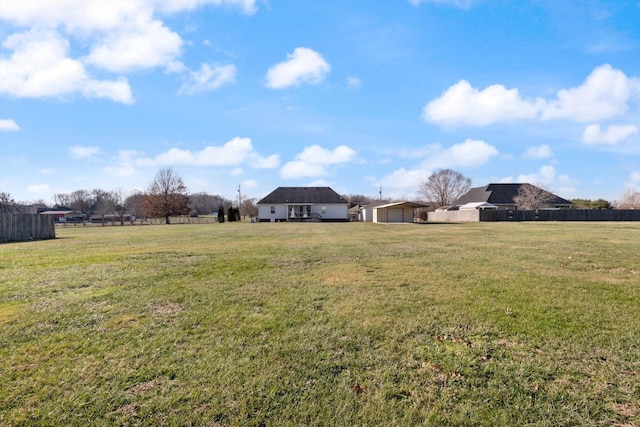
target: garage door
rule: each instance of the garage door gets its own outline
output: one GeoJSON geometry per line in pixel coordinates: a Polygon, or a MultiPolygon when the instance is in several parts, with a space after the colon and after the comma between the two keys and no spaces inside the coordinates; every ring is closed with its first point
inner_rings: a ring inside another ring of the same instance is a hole
{"type": "Polygon", "coordinates": [[[388,222],[403,222],[404,218],[403,217],[403,209],[388,209],[388,222]]]}

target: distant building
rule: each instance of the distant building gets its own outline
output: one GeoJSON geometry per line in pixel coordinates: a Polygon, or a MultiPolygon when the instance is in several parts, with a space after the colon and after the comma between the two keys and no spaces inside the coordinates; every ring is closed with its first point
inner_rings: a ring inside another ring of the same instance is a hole
{"type": "MultiPolygon", "coordinates": [[[[471,189],[455,201],[455,205],[460,206],[472,203],[487,203],[492,205],[499,209],[517,209],[516,199],[519,193],[520,187],[532,184],[520,183],[494,183],[481,187],[476,187],[471,189]]],[[[573,207],[573,203],[552,193],[548,193],[551,195],[550,201],[546,204],[545,208],[569,208],[573,207]]]]}
{"type": "Polygon", "coordinates": [[[373,208],[373,216],[372,221],[379,223],[413,223],[416,218],[416,209],[421,209],[429,207],[427,205],[420,203],[405,201],[396,202],[379,205],[373,208]]]}
{"type": "Polygon", "coordinates": [[[300,222],[311,221],[349,221],[349,202],[329,187],[279,187],[257,202],[259,222],[296,221],[300,222]]]}

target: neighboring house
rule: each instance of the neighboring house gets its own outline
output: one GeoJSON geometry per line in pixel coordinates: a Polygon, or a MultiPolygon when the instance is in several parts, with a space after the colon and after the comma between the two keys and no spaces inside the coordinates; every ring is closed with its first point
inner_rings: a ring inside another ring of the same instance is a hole
{"type": "Polygon", "coordinates": [[[363,207],[359,204],[350,204],[350,208],[348,210],[349,221],[359,221],[360,219],[360,211],[363,207]]]}
{"type": "MultiPolygon", "coordinates": [[[[461,206],[470,203],[488,203],[500,209],[517,209],[517,204],[515,200],[518,195],[519,190],[521,186],[532,184],[518,183],[494,183],[481,187],[473,188],[456,200],[455,205],[461,206]]],[[[570,208],[574,205],[569,201],[554,194],[550,193],[552,197],[550,201],[546,206],[548,208],[570,208]]]]}
{"type": "Polygon", "coordinates": [[[393,203],[389,203],[377,206],[373,208],[373,214],[372,221],[380,223],[410,223],[414,222],[415,214],[415,209],[429,207],[426,205],[413,202],[397,202],[393,203]]]}
{"type": "Polygon", "coordinates": [[[58,209],[51,209],[53,210],[48,210],[40,213],[40,215],[48,215],[54,217],[55,222],[80,222],[84,220],[85,216],[82,212],[72,210],[58,209]]]}
{"type": "Polygon", "coordinates": [[[348,211],[349,207],[349,202],[329,187],[279,187],[258,202],[258,218],[260,222],[295,221],[349,221],[348,211]]]}

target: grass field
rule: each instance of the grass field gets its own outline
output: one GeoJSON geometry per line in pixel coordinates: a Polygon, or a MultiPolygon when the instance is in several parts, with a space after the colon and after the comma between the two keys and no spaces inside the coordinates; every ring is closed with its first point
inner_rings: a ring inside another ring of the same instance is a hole
{"type": "Polygon", "coordinates": [[[0,425],[150,425],[257,426],[445,425],[640,426],[640,223],[496,223],[416,225],[227,223],[196,225],[58,228],[56,240],[0,245],[0,425]]]}

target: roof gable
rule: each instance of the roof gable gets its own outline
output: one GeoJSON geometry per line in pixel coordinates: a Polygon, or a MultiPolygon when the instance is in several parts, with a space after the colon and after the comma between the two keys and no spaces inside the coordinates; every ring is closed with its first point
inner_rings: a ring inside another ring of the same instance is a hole
{"type": "Polygon", "coordinates": [[[349,202],[329,187],[279,187],[256,203],[258,204],[274,204],[297,203],[306,203],[310,204],[319,203],[344,204],[348,204],[349,202]]]}

